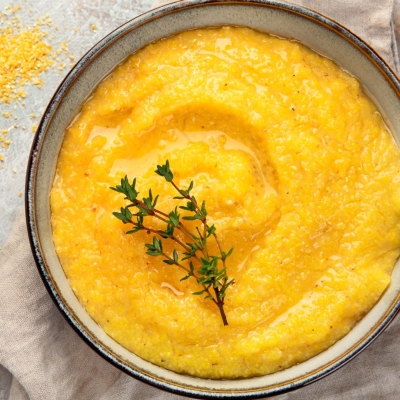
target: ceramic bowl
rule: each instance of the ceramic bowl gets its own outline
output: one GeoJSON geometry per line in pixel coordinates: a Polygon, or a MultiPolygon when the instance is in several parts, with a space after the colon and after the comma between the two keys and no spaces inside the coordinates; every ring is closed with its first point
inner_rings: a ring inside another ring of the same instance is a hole
{"type": "Polygon", "coordinates": [[[312,11],[280,1],[259,0],[249,1],[231,1],[185,0],[155,9],[125,24],[107,36],[95,46],[80,60],[62,83],[51,100],[40,123],[33,145],[29,161],[26,196],[27,223],[32,249],[37,265],[48,291],[66,319],[88,344],[108,361],[133,377],[162,389],[187,396],[212,399],[259,398],[299,388],[320,379],[344,365],[370,344],[385,328],[395,316],[400,306],[400,262],[394,269],[392,283],[377,304],[349,334],[327,350],[307,361],[271,375],[249,379],[227,380],[207,380],[178,374],[154,365],[136,356],[111,339],[90,317],[78,301],[70,287],[54,250],[50,220],[49,192],[52,184],[58,154],[65,129],[83,102],[96,86],[112,69],[129,55],[149,43],[181,31],[201,27],[228,25],[240,25],[298,40],[320,53],[334,60],[346,70],[357,77],[374,100],[398,143],[400,139],[400,82],[385,62],[364,42],[341,25],[312,11]]]}

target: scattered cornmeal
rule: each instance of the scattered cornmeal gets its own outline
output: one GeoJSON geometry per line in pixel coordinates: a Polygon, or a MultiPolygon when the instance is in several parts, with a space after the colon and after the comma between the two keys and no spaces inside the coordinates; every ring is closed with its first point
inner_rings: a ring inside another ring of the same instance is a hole
{"type": "MultiPolygon", "coordinates": [[[[27,86],[34,85],[39,89],[43,86],[44,82],[41,76],[43,73],[56,66],[57,57],[60,53],[68,54],[68,46],[66,42],[61,42],[61,48],[53,52],[52,47],[49,43],[48,32],[43,29],[52,26],[52,21],[47,14],[43,16],[36,18],[36,23],[32,26],[22,23],[18,15],[18,11],[22,8],[19,6],[13,7],[7,6],[3,12],[0,12],[0,104],[8,108],[13,104],[15,110],[17,105],[24,107],[27,94],[25,90],[27,86]]],[[[11,144],[11,140],[5,140],[5,130],[1,129],[0,140],[2,143],[2,147],[6,149],[11,144]]],[[[9,119],[13,114],[8,111],[2,111],[2,117],[9,119]]],[[[66,67],[65,63],[61,61],[58,69],[62,70],[66,67]]],[[[36,123],[32,127],[32,132],[35,132],[37,128],[36,123]]],[[[31,114],[31,118],[35,118],[36,114],[31,114]]],[[[13,120],[17,120],[16,115],[13,120]]]]}
{"type": "Polygon", "coordinates": [[[33,27],[27,26],[22,24],[17,15],[6,15],[6,22],[2,21],[0,32],[0,103],[4,103],[8,104],[12,101],[17,102],[26,96],[26,92],[22,89],[29,84],[39,84],[36,80],[42,72],[46,71],[55,64],[51,57],[51,46],[43,40],[46,34],[41,28],[43,24],[44,20],[38,21],[33,27]]]}
{"type": "Polygon", "coordinates": [[[392,269],[399,255],[400,239],[400,153],[375,106],[365,95],[358,81],[332,62],[298,43],[243,28],[226,27],[185,32],[150,45],[130,57],[99,85],[66,132],[51,193],[52,223],[56,250],[73,289],[84,307],[111,337],[142,358],[171,370],[204,378],[227,379],[269,374],[313,357],[347,334],[378,300],[389,284],[392,269]],[[137,187],[145,197],[150,187],[160,197],[156,207],[165,211],[171,210],[170,196],[176,194],[167,183],[152,171],[169,159],[177,185],[184,188],[194,179],[193,193],[199,200],[206,200],[209,216],[216,225],[219,239],[225,249],[235,247],[227,265],[229,277],[235,278],[235,285],[228,289],[225,305],[229,326],[223,326],[218,310],[210,301],[191,294],[199,289],[194,279],[180,280],[184,275],[180,270],[146,254],[144,244],[151,242],[151,235],[141,232],[131,236],[124,233],[132,227],[124,225],[111,214],[121,206],[121,196],[109,189],[127,174],[132,179],[137,176],[137,187]]]}

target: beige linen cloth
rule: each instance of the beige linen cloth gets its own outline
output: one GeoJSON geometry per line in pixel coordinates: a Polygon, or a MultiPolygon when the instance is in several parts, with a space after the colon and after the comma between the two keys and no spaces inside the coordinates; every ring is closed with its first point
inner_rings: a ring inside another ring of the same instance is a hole
{"type": "MultiPolygon", "coordinates": [[[[14,376],[10,399],[15,400],[29,399],[33,400],[138,399],[170,400],[183,398],[159,390],[137,381],[109,364],[84,343],[66,322],[53,303],[44,287],[32,257],[25,226],[25,215],[21,214],[7,243],[0,255],[0,361],[14,376]]],[[[334,399],[400,399],[400,315],[383,334],[366,350],[343,368],[320,381],[294,392],[277,396],[278,400],[287,399],[321,400],[334,399]]],[[[293,2],[316,10],[340,22],[373,46],[390,65],[398,71],[397,41],[400,34],[400,0],[298,0],[293,2]]]]}

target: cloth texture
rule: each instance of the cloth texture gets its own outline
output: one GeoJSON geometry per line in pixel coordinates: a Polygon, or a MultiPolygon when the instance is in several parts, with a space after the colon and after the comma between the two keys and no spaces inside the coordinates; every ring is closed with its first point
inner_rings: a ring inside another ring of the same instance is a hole
{"type": "MultiPolygon", "coordinates": [[[[164,392],[133,379],[108,363],[84,343],[63,318],[46,291],[33,260],[26,230],[25,216],[22,211],[7,243],[0,254],[0,362],[13,374],[15,381],[11,391],[11,400],[54,400],[85,399],[104,400],[110,399],[165,400],[182,399],[183,397],[164,392]]],[[[397,318],[383,334],[368,348],[344,367],[327,377],[311,385],[293,392],[277,396],[278,400],[378,399],[400,399],[400,388],[398,381],[400,374],[400,318],[397,318]]],[[[318,11],[347,27],[375,49],[393,69],[399,71],[398,42],[400,35],[400,0],[314,0],[300,0],[292,2],[318,11]]],[[[166,2],[159,1],[155,6],[166,2]]]]}

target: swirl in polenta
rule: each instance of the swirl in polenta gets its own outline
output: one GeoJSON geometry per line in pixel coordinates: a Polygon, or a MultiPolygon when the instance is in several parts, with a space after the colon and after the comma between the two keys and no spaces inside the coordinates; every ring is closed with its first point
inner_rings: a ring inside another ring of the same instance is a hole
{"type": "Polygon", "coordinates": [[[95,321],[115,340],[142,358],[173,371],[204,378],[229,379],[269,374],[308,359],[326,349],[348,333],[379,299],[390,283],[391,272],[399,255],[400,239],[400,153],[375,106],[365,94],[359,82],[333,62],[298,43],[240,27],[223,27],[188,31],[147,46],[128,58],[100,83],[65,133],[51,195],[52,221],[55,247],[64,270],[77,297],[95,321]],[[193,278],[181,282],[184,272],[162,262],[162,258],[147,256],[144,244],[152,241],[145,231],[132,235],[124,234],[129,228],[111,215],[121,207],[121,196],[110,190],[126,175],[137,178],[137,186],[145,196],[149,189],[160,196],[156,207],[167,212],[175,207],[173,188],[154,174],[155,166],[168,159],[174,171],[174,179],[182,189],[194,180],[193,193],[198,200],[206,200],[210,223],[215,223],[219,239],[225,249],[235,248],[227,262],[228,274],[236,282],[226,290],[225,309],[230,325],[223,326],[218,310],[210,301],[191,293],[200,289],[193,278]]]}

